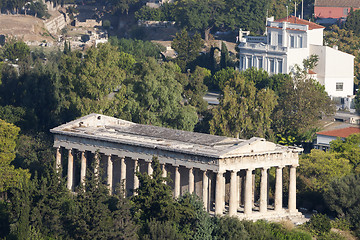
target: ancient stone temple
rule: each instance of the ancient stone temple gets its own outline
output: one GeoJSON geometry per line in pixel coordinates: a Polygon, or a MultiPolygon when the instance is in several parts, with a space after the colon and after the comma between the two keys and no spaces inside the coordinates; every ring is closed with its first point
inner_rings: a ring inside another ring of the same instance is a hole
{"type": "Polygon", "coordinates": [[[54,135],[54,146],[57,150],[56,159],[57,168],[67,167],[67,187],[72,191],[80,184],[84,182],[87,170],[98,171],[97,167],[90,166],[101,166],[111,194],[117,185],[122,182],[128,196],[133,195],[133,190],[139,187],[139,182],[135,174],[136,170],[151,175],[152,171],[151,163],[153,156],[157,156],[161,164],[164,176],[169,176],[172,180],[167,183],[172,187],[175,199],[186,192],[197,194],[202,200],[207,211],[213,214],[227,214],[241,218],[252,219],[261,219],[288,218],[301,216],[296,207],[296,168],[298,164],[298,155],[302,148],[282,146],[269,142],[261,138],[252,138],[248,140],[190,132],[139,124],[98,114],[91,114],[50,130],[54,135]]]}

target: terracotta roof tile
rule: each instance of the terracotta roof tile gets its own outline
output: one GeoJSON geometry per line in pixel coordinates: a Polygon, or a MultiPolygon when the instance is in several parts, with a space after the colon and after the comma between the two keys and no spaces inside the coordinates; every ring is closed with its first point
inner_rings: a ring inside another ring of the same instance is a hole
{"type": "Polygon", "coordinates": [[[315,0],[315,2],[314,6],[317,7],[347,7],[360,8],[360,0],[315,0]]]}
{"type": "Polygon", "coordinates": [[[309,30],[315,29],[326,28],[318,24],[302,19],[298,18],[294,16],[290,16],[288,17],[287,17],[275,20],[275,22],[287,22],[297,24],[303,25],[307,25],[309,26],[309,30]]]}
{"type": "Polygon", "coordinates": [[[348,127],[346,128],[338,129],[330,131],[324,131],[315,133],[318,135],[322,135],[338,137],[345,138],[352,134],[359,133],[360,133],[360,128],[358,127],[348,127]]]}

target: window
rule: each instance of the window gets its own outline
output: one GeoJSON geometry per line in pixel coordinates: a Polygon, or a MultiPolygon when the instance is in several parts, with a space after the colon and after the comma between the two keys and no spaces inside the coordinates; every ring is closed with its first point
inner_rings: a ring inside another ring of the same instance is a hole
{"type": "Polygon", "coordinates": [[[347,16],[348,14],[348,8],[344,8],[343,11],[343,16],[347,16]]]}
{"type": "Polygon", "coordinates": [[[268,44],[271,45],[271,33],[269,33],[268,38],[268,44]]]}
{"type": "Polygon", "coordinates": [[[252,66],[252,57],[247,57],[247,68],[251,68],[252,66]]]}
{"type": "Polygon", "coordinates": [[[242,56],[240,56],[240,67],[239,65],[241,71],[242,69],[243,71],[244,65],[244,57],[242,56]]]}
{"type": "Polygon", "coordinates": [[[298,46],[299,48],[303,48],[303,37],[302,36],[298,36],[298,46]]]}
{"type": "Polygon", "coordinates": [[[278,73],[283,73],[283,61],[282,60],[278,60],[278,73]]]}
{"type": "Polygon", "coordinates": [[[270,59],[269,61],[270,63],[270,73],[274,73],[275,71],[275,63],[274,59],[270,59]]]}
{"type": "Polygon", "coordinates": [[[278,46],[282,46],[283,45],[282,40],[282,34],[279,34],[278,37],[278,46]]]}
{"type": "Polygon", "coordinates": [[[262,57],[258,57],[258,69],[262,69],[263,67],[263,58],[262,57]]]}
{"type": "Polygon", "coordinates": [[[343,91],[343,83],[341,82],[337,82],[336,85],[336,91],[343,91]]]}
{"type": "Polygon", "coordinates": [[[290,36],[290,46],[291,48],[295,48],[295,36],[290,36]]]}

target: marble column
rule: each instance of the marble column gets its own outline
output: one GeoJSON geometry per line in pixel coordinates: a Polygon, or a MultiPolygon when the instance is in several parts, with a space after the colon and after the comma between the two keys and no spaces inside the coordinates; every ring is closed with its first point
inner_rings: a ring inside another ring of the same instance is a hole
{"type": "Polygon", "coordinates": [[[73,189],[73,165],[74,167],[73,162],[73,154],[71,149],[69,149],[68,152],[68,163],[67,180],[67,187],[71,192],[73,189]]]}
{"type": "Polygon", "coordinates": [[[85,156],[85,152],[83,150],[81,153],[81,166],[80,179],[80,183],[83,184],[85,183],[86,171],[87,164],[86,160],[87,161],[85,156]]]}
{"type": "Polygon", "coordinates": [[[94,156],[95,161],[94,172],[95,177],[97,178],[99,173],[100,163],[100,157],[101,159],[100,153],[96,152],[94,156]]]}
{"type": "Polygon", "coordinates": [[[191,195],[194,191],[194,173],[193,168],[189,168],[189,192],[191,195]]]}
{"type": "Polygon", "coordinates": [[[263,213],[267,212],[268,200],[267,201],[268,195],[268,181],[267,168],[262,168],[261,171],[261,175],[260,192],[260,212],[263,213]]]}
{"type": "Polygon", "coordinates": [[[138,187],[139,189],[139,180],[136,174],[136,173],[138,169],[138,159],[134,159],[134,185],[133,187],[134,191],[134,195],[138,195],[137,194],[135,191],[138,187]]]}
{"type": "Polygon", "coordinates": [[[126,165],[125,158],[123,157],[121,157],[120,162],[120,181],[121,181],[120,183],[122,186],[123,195],[126,196],[126,165]]]}
{"type": "Polygon", "coordinates": [[[205,210],[208,211],[208,191],[209,185],[208,176],[206,170],[204,172],[203,170],[202,187],[202,197],[205,210]]]}
{"type": "Polygon", "coordinates": [[[174,197],[177,198],[180,196],[180,176],[179,167],[177,166],[175,166],[175,180],[174,185],[175,183],[174,190],[174,197]]]}
{"type": "Polygon", "coordinates": [[[153,173],[152,162],[147,162],[147,172],[150,177],[153,173]]]}
{"type": "Polygon", "coordinates": [[[56,150],[56,172],[59,173],[60,173],[61,169],[61,156],[60,147],[57,147],[56,150]]]}
{"type": "Polygon", "coordinates": [[[109,189],[109,193],[111,196],[112,192],[113,178],[113,163],[111,157],[111,155],[108,155],[107,158],[107,184],[109,189]]]}
{"type": "Polygon", "coordinates": [[[244,207],[244,214],[248,214],[247,215],[252,213],[253,202],[252,201],[253,197],[252,196],[252,173],[253,169],[246,169],[245,187],[244,207]]]}
{"type": "Polygon", "coordinates": [[[296,206],[296,166],[292,165],[291,167],[290,165],[289,184],[289,193],[288,206],[289,212],[295,212],[297,211],[296,206]]]}
{"type": "Polygon", "coordinates": [[[223,207],[225,203],[224,202],[223,194],[224,192],[224,188],[223,183],[224,183],[223,179],[224,177],[222,172],[217,172],[216,175],[216,181],[215,200],[215,214],[219,214],[219,215],[223,214],[224,207],[223,207]]]}
{"type": "Polygon", "coordinates": [[[281,211],[282,209],[282,204],[283,186],[283,180],[282,173],[283,167],[279,166],[276,169],[276,177],[275,194],[275,211],[281,211]]]}
{"type": "MultiPolygon", "coordinates": [[[[164,164],[166,163],[162,164],[162,177],[165,178],[167,177],[166,164],[164,164]]],[[[164,180],[164,184],[167,184],[166,180],[165,182],[164,180]]]]}
{"type": "Polygon", "coordinates": [[[231,171],[230,180],[230,190],[229,209],[229,214],[230,216],[234,216],[237,214],[238,200],[238,193],[237,180],[238,182],[237,176],[237,172],[235,171],[231,171]]]}

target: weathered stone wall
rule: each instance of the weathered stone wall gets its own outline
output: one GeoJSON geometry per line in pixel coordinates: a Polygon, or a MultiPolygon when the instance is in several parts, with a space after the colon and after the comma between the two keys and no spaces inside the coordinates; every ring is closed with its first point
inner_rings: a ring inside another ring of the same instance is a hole
{"type": "Polygon", "coordinates": [[[59,12],[60,13],[56,14],[57,15],[48,20],[44,21],[45,28],[52,34],[56,34],[57,32],[65,27],[67,23],[66,24],[66,19],[64,15],[59,12]]]}

